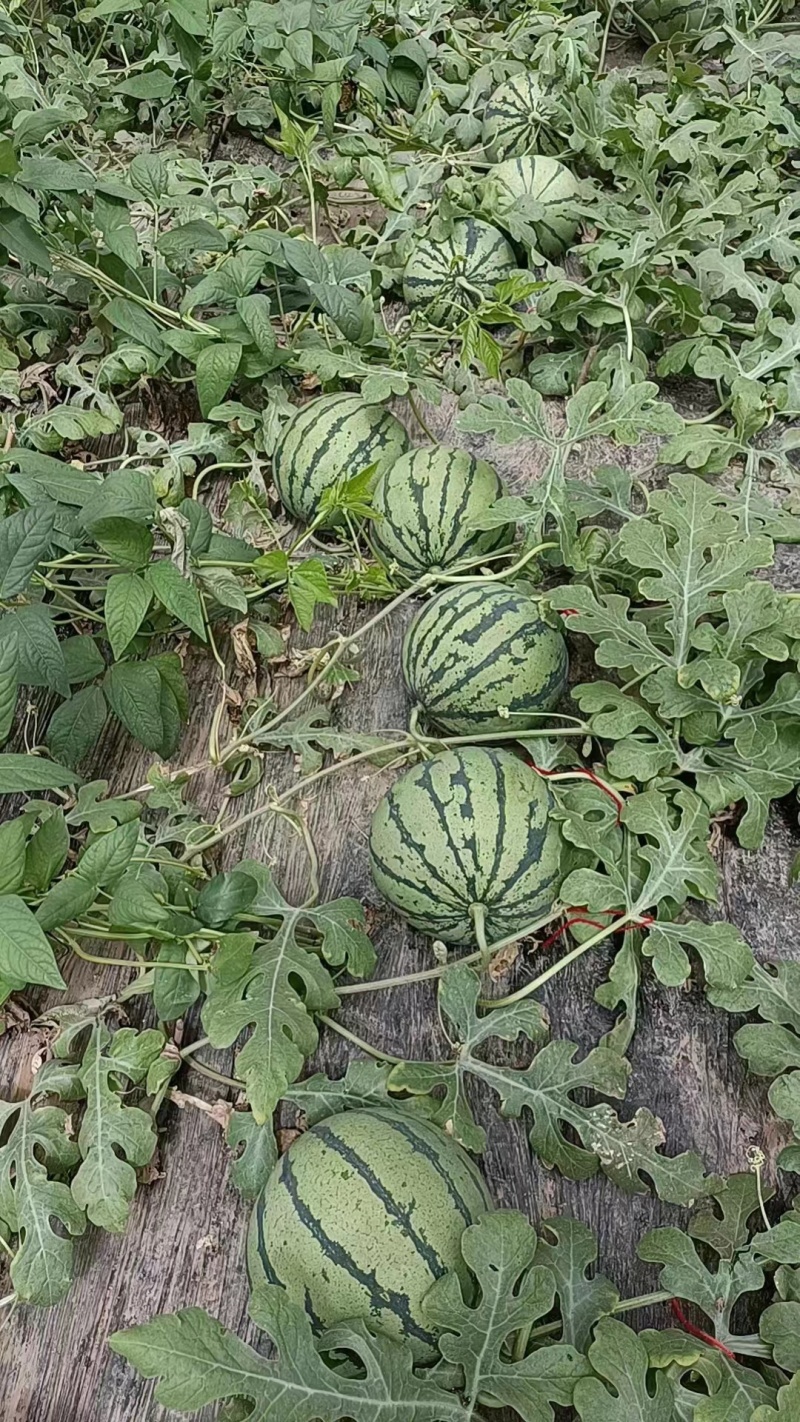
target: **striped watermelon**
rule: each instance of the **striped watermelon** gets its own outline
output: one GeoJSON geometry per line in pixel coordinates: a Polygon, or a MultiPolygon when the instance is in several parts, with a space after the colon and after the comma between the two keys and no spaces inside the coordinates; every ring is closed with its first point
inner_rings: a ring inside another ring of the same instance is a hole
{"type": "Polygon", "coordinates": [[[409,307],[425,307],[428,319],[435,325],[454,326],[479,304],[482,298],[491,296],[496,285],[518,268],[515,254],[505,237],[492,225],[470,217],[454,223],[451,235],[442,242],[423,237],[415,246],[403,272],[403,296],[409,307]]]}
{"type": "Polygon", "coordinates": [[[509,523],[486,531],[470,526],[470,521],[484,515],[504,492],[500,479],[489,464],[459,449],[440,446],[413,450],[403,455],[379,478],[372,505],[380,517],[370,524],[371,539],[381,563],[396,570],[403,582],[411,583],[430,570],[447,568],[462,560],[508,546],[514,540],[515,526],[509,523]]]}
{"type": "Polygon", "coordinates": [[[400,777],[378,806],[373,817],[370,838],[371,871],[377,887],[394,908],[418,930],[453,944],[475,943],[471,907],[484,906],[487,942],[491,943],[518,932],[548,912],[555,899],[559,878],[561,835],[556,821],[549,816],[553,798],[544,780],[511,752],[474,746],[438,754],[400,777]]]}
{"type": "Polygon", "coordinates": [[[653,33],[660,39],[668,39],[678,34],[696,36],[713,27],[719,21],[721,8],[718,0],[636,0],[631,10],[644,38],[652,38],[653,33]]]}
{"type": "Polygon", "coordinates": [[[541,618],[535,600],[508,585],[480,581],[449,587],[422,607],[406,634],[403,646],[403,675],[410,694],[436,725],[456,736],[518,727],[522,731],[542,725],[541,713],[553,709],[565,691],[568,669],[567,647],[561,631],[541,618]]]}
{"type": "Polygon", "coordinates": [[[258,1279],[283,1285],[292,1299],[304,1306],[316,1330],[359,1317],[391,1336],[407,1339],[419,1360],[434,1357],[435,1338],[424,1322],[420,1303],[436,1278],[456,1269],[469,1287],[459,1248],[462,1231],[492,1206],[481,1175],[462,1148],[433,1126],[397,1110],[347,1111],[318,1123],[293,1142],[274,1169],[255,1208],[248,1236],[248,1269],[251,1285],[258,1279]]]}
{"type": "Polygon", "coordinates": [[[535,229],[539,246],[545,256],[558,257],[571,245],[578,228],[577,220],[560,210],[563,203],[575,197],[578,190],[577,178],[562,163],[551,157],[538,155],[534,156],[510,158],[494,166],[490,171],[486,181],[486,194],[492,210],[502,223],[502,214],[521,197],[533,198],[547,209],[543,216],[530,223],[535,229]]]}
{"type": "Polygon", "coordinates": [[[493,93],[484,114],[482,129],[482,141],[487,157],[495,164],[506,158],[528,154],[535,148],[541,129],[552,110],[552,106],[543,87],[535,75],[528,71],[513,75],[493,93]]]}
{"type": "Polygon", "coordinates": [[[339,393],[319,398],[303,406],[292,416],[284,430],[273,460],[273,480],[282,504],[293,517],[307,521],[314,518],[321,493],[341,480],[354,477],[371,465],[377,463],[376,477],[408,448],[408,437],[402,424],[384,406],[366,403],[359,394],[339,393]]]}

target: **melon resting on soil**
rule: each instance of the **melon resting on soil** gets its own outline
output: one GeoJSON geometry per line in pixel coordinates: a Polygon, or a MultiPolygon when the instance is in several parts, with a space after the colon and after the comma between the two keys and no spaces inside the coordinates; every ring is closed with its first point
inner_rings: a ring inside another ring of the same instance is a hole
{"type": "Polygon", "coordinates": [[[377,517],[370,525],[370,538],[380,561],[404,582],[413,582],[429,571],[449,568],[457,563],[507,547],[514,539],[515,525],[505,524],[485,530],[475,526],[504,492],[499,476],[486,461],[471,456],[466,451],[443,446],[415,449],[401,456],[379,479],[372,502],[377,517]]]}
{"type": "Polygon", "coordinates": [[[435,1354],[435,1337],[423,1313],[422,1301],[436,1279],[455,1269],[468,1289],[470,1280],[461,1258],[460,1241],[464,1229],[492,1207],[481,1174],[463,1149],[437,1128],[400,1110],[349,1111],[320,1121],[292,1143],[273,1170],[252,1214],[247,1247],[248,1272],[252,1286],[258,1280],[283,1286],[291,1299],[303,1306],[317,1332],[348,1319],[359,1319],[397,1339],[406,1338],[418,1360],[429,1361],[435,1354]]]}
{"type": "Polygon", "coordinates": [[[402,423],[382,405],[366,403],[360,395],[337,393],[311,401],[295,412],[284,429],[273,459],[273,480],[283,507],[295,518],[308,522],[314,519],[322,493],[338,483],[355,477],[375,464],[375,479],[408,448],[408,437],[402,423]]]}
{"type": "Polygon", "coordinates": [[[370,862],[374,882],[389,903],[419,931],[452,944],[476,944],[475,909],[484,921],[487,944],[517,934],[548,913],[554,903],[560,879],[561,833],[551,814],[552,796],[543,778],[511,752],[473,746],[441,753],[401,775],[377,807],[373,817],[370,836],[370,862]]]}
{"type": "Polygon", "coordinates": [[[449,587],[422,607],[406,633],[402,655],[403,677],[414,702],[437,727],[456,735],[513,729],[533,729],[543,724],[544,714],[554,708],[565,692],[568,672],[568,652],[562,631],[541,618],[536,601],[523,592],[502,583],[476,581],[449,587]]]}

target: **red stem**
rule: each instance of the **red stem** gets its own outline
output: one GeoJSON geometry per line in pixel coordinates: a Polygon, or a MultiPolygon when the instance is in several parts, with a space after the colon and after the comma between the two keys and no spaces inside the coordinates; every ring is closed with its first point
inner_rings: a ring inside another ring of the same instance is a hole
{"type": "Polygon", "coordinates": [[[683,1330],[692,1336],[702,1341],[713,1348],[719,1351],[729,1359],[735,1362],[736,1358],[735,1354],[715,1338],[690,1322],[677,1299],[673,1299],[671,1303],[672,1312],[683,1330]]]}
{"type": "MultiPolygon", "coordinates": [[[[576,913],[568,917],[561,926],[554,931],[538,946],[540,950],[547,950],[567,929],[576,924],[582,924],[590,926],[599,931],[609,926],[599,922],[581,913],[576,913]]],[[[650,927],[654,921],[651,915],[644,914],[634,922],[622,925],[618,931],[624,933],[643,927],[650,927]]],[[[600,910],[599,912],[612,916],[622,916],[625,910],[600,910]]]]}

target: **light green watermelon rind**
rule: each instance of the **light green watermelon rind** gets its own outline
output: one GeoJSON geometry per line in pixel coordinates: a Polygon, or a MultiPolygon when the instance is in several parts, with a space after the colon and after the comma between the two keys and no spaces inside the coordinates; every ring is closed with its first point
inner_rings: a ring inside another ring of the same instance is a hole
{"type": "Polygon", "coordinates": [[[280,1284],[304,1307],[317,1331],[348,1318],[361,1317],[394,1337],[407,1336],[419,1359],[431,1357],[436,1340],[425,1323],[420,1303],[436,1278],[460,1266],[460,1239],[464,1228],[492,1206],[481,1176],[464,1151],[435,1128],[397,1111],[351,1111],[319,1123],[296,1141],[278,1163],[253,1214],[248,1242],[248,1265],[251,1283],[257,1278],[280,1284]]]}
{"type": "Polygon", "coordinates": [[[370,864],[375,885],[394,909],[422,932],[452,944],[475,944],[471,905],[484,905],[487,940],[492,943],[519,931],[549,911],[555,899],[560,876],[561,835],[557,824],[550,816],[552,798],[544,780],[511,752],[468,746],[462,750],[441,753],[402,775],[376,808],[370,834],[370,864]]]}
{"type": "Polygon", "coordinates": [[[542,725],[541,714],[553,709],[564,694],[568,673],[567,645],[560,630],[541,618],[531,598],[504,584],[476,582],[447,588],[423,607],[406,633],[402,651],[403,676],[412,699],[438,727],[456,735],[518,727],[521,731],[542,725]]]}
{"type": "Polygon", "coordinates": [[[473,525],[505,492],[497,474],[487,462],[469,455],[466,451],[440,446],[430,449],[415,449],[401,456],[381,477],[376,487],[372,505],[379,516],[371,525],[371,541],[382,564],[398,573],[403,581],[412,582],[431,570],[446,569],[463,560],[496,551],[512,543],[516,528],[511,524],[482,531],[473,525]]]}

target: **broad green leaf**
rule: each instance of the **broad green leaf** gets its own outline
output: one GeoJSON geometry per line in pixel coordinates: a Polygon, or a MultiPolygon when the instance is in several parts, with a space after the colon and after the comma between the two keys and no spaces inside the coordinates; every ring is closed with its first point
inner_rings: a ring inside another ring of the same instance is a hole
{"type": "MultiPolygon", "coordinates": [[[[159,1022],[175,1022],[189,1010],[203,993],[199,980],[204,974],[191,972],[187,970],[172,970],[163,968],[156,972],[152,995],[154,1006],[159,1022]]],[[[185,949],[169,941],[160,947],[157,960],[174,963],[184,961],[190,966],[195,960],[189,948],[185,949]]]]}
{"type": "MultiPolygon", "coordinates": [[[[174,88],[174,79],[165,71],[158,68],[135,73],[115,84],[116,92],[138,100],[151,101],[165,100],[171,96],[174,88]]],[[[132,173],[129,168],[129,178],[137,187],[146,186],[135,181],[132,173]]],[[[151,155],[137,155],[137,159],[141,157],[151,155]]]]}
{"type": "Polygon", "coordinates": [[[25,880],[26,850],[27,838],[34,816],[30,813],[20,814],[0,824],[0,895],[15,894],[25,880]]]}
{"type": "Polygon", "coordinates": [[[226,1133],[226,1144],[233,1153],[230,1165],[231,1180],[243,1198],[248,1201],[255,1200],[263,1188],[279,1157],[271,1120],[258,1124],[251,1111],[235,1111],[231,1116],[226,1133]]]}
{"type": "Polygon", "coordinates": [[[561,1339],[585,1353],[591,1338],[593,1329],[598,1319],[611,1314],[619,1300],[618,1292],[610,1281],[602,1275],[594,1273],[589,1278],[589,1271],[596,1264],[598,1251],[595,1237],[587,1227],[578,1221],[564,1218],[554,1218],[543,1221],[535,1255],[535,1263],[548,1269],[553,1276],[562,1323],[561,1339]]]}
{"type": "Polygon", "coordinates": [[[35,229],[25,216],[9,207],[0,205],[0,245],[22,262],[49,272],[52,268],[48,250],[35,229]]]}
{"type": "Polygon", "coordinates": [[[57,967],[54,954],[41,926],[25,902],[14,894],[5,894],[0,899],[0,972],[7,980],[22,986],[28,982],[56,988],[64,988],[66,985],[57,967]]]}
{"type": "Polygon", "coordinates": [[[208,5],[207,0],[165,0],[166,9],[176,23],[189,34],[200,36],[206,35],[208,28],[208,5]]]}
{"type": "Polygon", "coordinates": [[[588,1356],[597,1377],[579,1379],[575,1386],[574,1401],[581,1422],[673,1422],[675,1401],[672,1383],[663,1372],[657,1373],[651,1383],[648,1377],[648,1356],[644,1345],[632,1330],[617,1320],[605,1318],[598,1322],[588,1356]]]}
{"type": "Polygon", "coordinates": [[[209,1403],[241,1397],[253,1402],[252,1422],[261,1422],[278,1415],[292,1422],[335,1422],[346,1417],[353,1422],[468,1422],[469,1413],[432,1379],[415,1375],[409,1350],[387,1338],[370,1335],[362,1324],[344,1325],[328,1332],[318,1345],[306,1313],[277,1286],[259,1285],[251,1298],[250,1311],[256,1324],[274,1341],[279,1358],[271,1361],[234,1336],[202,1310],[194,1308],[157,1318],[109,1338],[112,1350],[123,1355],[144,1377],[158,1377],[155,1399],[163,1405],[192,1413],[209,1403]],[[333,1348],[357,1358],[361,1376],[336,1368],[328,1361],[333,1348]]]}
{"type": "Polygon", "coordinates": [[[4,744],[10,735],[17,703],[18,685],[18,646],[16,629],[12,627],[9,634],[0,643],[0,745],[4,744]]]}
{"type": "Polygon", "coordinates": [[[330,586],[324,565],[320,559],[310,558],[290,568],[287,586],[288,597],[300,625],[306,631],[310,630],[317,605],[337,606],[337,598],[330,586]]]}
{"type": "Polygon", "coordinates": [[[238,298],[236,308],[260,353],[268,358],[275,354],[276,347],[276,337],[271,321],[270,303],[267,297],[261,292],[238,298]]]}
{"type": "Polygon", "coordinates": [[[51,607],[40,603],[17,606],[0,618],[0,646],[9,638],[15,639],[18,656],[17,674],[21,684],[34,687],[45,687],[64,696],[69,695],[69,684],[63,651],[56,632],[51,607]]]}
{"type": "Polygon", "coordinates": [[[298,948],[290,927],[282,927],[272,941],[259,944],[254,933],[229,934],[221,940],[206,986],[207,995],[202,1010],[203,1027],[214,1047],[230,1047],[247,1027],[252,1027],[252,1034],[236,1058],[236,1073],[246,1084],[248,1100],[258,1124],[267,1120],[317,1044],[317,1031],[311,1012],[333,1010],[338,1004],[338,998],[327,970],[314,955],[298,948]]]}
{"type": "Polygon", "coordinates": [[[127,662],[117,664],[109,669],[102,685],[109,705],[128,732],[148,749],[161,753],[164,742],[164,722],[161,707],[162,684],[158,669],[150,662],[127,662]]]}
{"type": "Polygon", "coordinates": [[[161,602],[168,612],[197,635],[204,642],[207,638],[204,615],[201,599],[196,587],[188,578],[184,577],[173,562],[163,559],[150,565],[145,574],[146,581],[155,597],[161,602]]]}
{"type": "Polygon", "coordinates": [[[0,1103],[0,1120],[6,1140],[0,1148],[0,1218],[19,1241],[10,1269],[11,1284],[21,1302],[50,1306],[64,1297],[71,1283],[73,1247],[69,1236],[83,1234],[86,1222],[67,1185],[49,1178],[49,1172],[62,1176],[79,1160],[77,1145],[69,1138],[67,1117],[63,1111],[51,1106],[33,1109],[29,1099],[19,1103],[0,1103]],[[58,1220],[66,1233],[57,1233],[53,1222],[58,1220]]]}
{"type": "Polygon", "coordinates": [[[100,686],[90,686],[80,690],[57,707],[50,720],[45,735],[46,744],[53,754],[75,765],[79,765],[96,745],[106,723],[108,712],[105,696],[100,686]]]}
{"type": "Polygon", "coordinates": [[[125,1229],[137,1183],[135,1170],[149,1163],[156,1148],[156,1133],[151,1115],[137,1107],[122,1102],[121,1093],[142,1082],[151,1064],[161,1053],[164,1043],[163,1034],[154,1030],[138,1032],[130,1028],[122,1028],[112,1035],[103,1024],[96,1024],[84,1056],[79,1077],[86,1103],[78,1139],[82,1161],[72,1183],[72,1194],[91,1222],[109,1231],[120,1233],[125,1229]]]}
{"type": "Polygon", "coordinates": [[[5,477],[21,494],[31,504],[41,500],[52,500],[58,503],[81,506],[103,482],[96,474],[75,465],[66,463],[34,450],[13,447],[0,455],[0,466],[5,477]]]}
{"type": "Polygon", "coordinates": [[[48,552],[52,539],[57,506],[53,502],[26,509],[0,520],[0,597],[10,600],[25,591],[39,562],[48,552]]]}
{"type": "Polygon", "coordinates": [[[139,839],[140,829],[138,820],[133,819],[93,838],[84,850],[75,867],[48,890],[37,911],[38,925],[48,931],[82,914],[93,904],[99,889],[112,889],[131,861],[139,839]]]}
{"type": "MultiPolygon", "coordinates": [[[[228,244],[225,237],[212,223],[204,219],[194,219],[187,222],[170,228],[159,236],[158,245],[159,251],[168,259],[188,260],[197,253],[216,252],[226,252],[228,244]]],[[[200,333],[186,332],[181,334],[191,335],[200,333]]],[[[206,345],[208,339],[200,337],[206,345]]]]}
{"type": "Polygon", "coordinates": [[[8,794],[24,792],[35,792],[66,787],[75,784],[77,778],[73,772],[64,766],[37,756],[11,753],[1,753],[0,758],[0,794],[8,794]]]}
{"type": "Polygon", "coordinates": [[[81,507],[79,516],[84,526],[89,529],[112,518],[124,518],[148,525],[156,519],[156,498],[152,479],[142,471],[127,468],[113,472],[107,476],[100,487],[89,494],[81,507]]]}
{"type": "Polygon", "coordinates": [[[555,1295],[555,1281],[549,1270],[533,1265],[538,1241],[531,1225],[517,1212],[503,1210],[488,1214],[462,1233],[461,1246],[462,1259],[479,1286],[470,1288],[467,1302],[459,1275],[452,1272],[437,1280],[424,1299],[424,1315],[439,1334],[438,1345],[443,1357],[459,1369],[458,1389],[472,1410],[480,1399],[489,1407],[510,1407],[527,1422],[553,1422],[553,1402],[564,1408],[570,1406],[576,1381],[590,1371],[585,1357],[567,1342],[542,1346],[518,1361],[508,1362],[502,1352],[509,1337],[526,1331],[551,1311],[555,1295]]]}
{"type": "Polygon", "coordinates": [[[93,680],[105,671],[105,661],[94,638],[89,634],[66,637],[61,644],[67,676],[71,686],[80,685],[93,680]]]}
{"type": "Polygon", "coordinates": [[[105,319],[138,343],[158,356],[164,353],[164,345],[158,324],[146,310],[133,301],[117,296],[106,303],[102,313],[105,319]]]}
{"type": "Polygon", "coordinates": [[[233,341],[208,346],[199,353],[196,365],[196,378],[198,399],[202,415],[206,418],[210,411],[223,400],[234,380],[242,355],[242,346],[233,341]]]}
{"type": "Polygon", "coordinates": [[[137,573],[121,573],[110,576],[106,588],[104,610],[109,640],[116,659],[121,656],[141,626],[151,602],[151,591],[146,581],[137,573]]]}
{"type": "Polygon", "coordinates": [[[31,837],[25,852],[24,869],[24,882],[38,893],[44,893],[57,873],[63,868],[69,849],[70,840],[63,810],[54,808],[31,837]]]}

